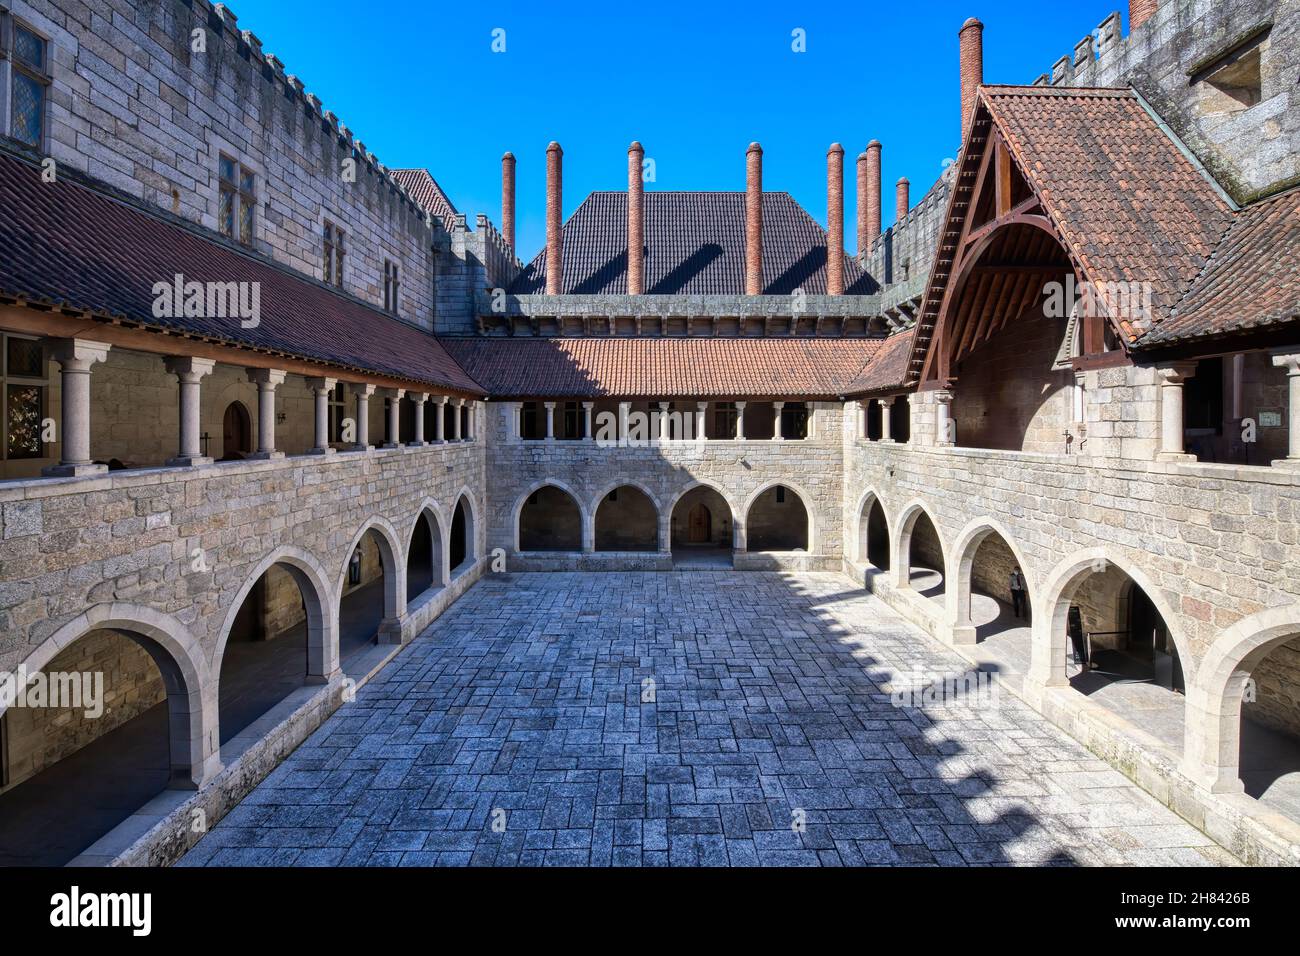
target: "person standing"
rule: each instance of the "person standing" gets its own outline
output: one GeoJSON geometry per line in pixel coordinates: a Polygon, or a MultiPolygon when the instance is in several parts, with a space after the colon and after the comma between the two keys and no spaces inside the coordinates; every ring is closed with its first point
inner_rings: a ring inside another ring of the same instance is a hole
{"type": "Polygon", "coordinates": [[[1009,581],[1014,615],[1017,619],[1024,617],[1027,609],[1025,581],[1019,567],[1015,566],[1011,572],[1009,581]]]}

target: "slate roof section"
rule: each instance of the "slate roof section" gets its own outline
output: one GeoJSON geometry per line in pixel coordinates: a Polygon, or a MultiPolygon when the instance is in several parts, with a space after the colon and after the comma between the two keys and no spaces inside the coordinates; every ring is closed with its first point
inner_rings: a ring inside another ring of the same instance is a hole
{"type": "Polygon", "coordinates": [[[911,352],[914,335],[914,328],[891,334],[880,346],[876,354],[851,384],[848,390],[849,394],[865,394],[901,390],[907,378],[908,363],[911,352]]]}
{"type": "Polygon", "coordinates": [[[423,168],[411,168],[409,169],[394,169],[389,171],[393,179],[407,190],[416,203],[442,220],[448,228],[458,213],[453,204],[428,170],[423,168]]]}
{"type": "Polygon", "coordinates": [[[844,393],[883,344],[881,339],[717,338],[545,338],[509,339],[467,338],[441,340],[453,358],[495,398],[591,398],[608,397],[664,399],[677,398],[835,398],[844,393]]]}
{"type": "Polygon", "coordinates": [[[1300,187],[1258,202],[1242,210],[1198,277],[1169,317],[1138,341],[1139,349],[1223,336],[1300,321],[1300,187]]]}
{"type": "MultiPolygon", "coordinates": [[[[646,243],[645,288],[647,294],[703,294],[736,295],[744,294],[745,192],[648,191],[644,194],[646,243]]],[[[626,294],[626,191],[603,191],[591,193],[565,223],[563,231],[564,262],[562,292],[580,294],[626,294]]],[[[827,232],[786,192],[763,193],[763,265],[765,294],[791,294],[797,287],[809,294],[826,293],[827,232]]],[[[540,294],[545,292],[546,253],[544,248],[508,287],[511,294],[540,294]]],[[[845,256],[845,294],[874,294],[879,288],[853,257],[845,256]]]]}
{"type": "Polygon", "coordinates": [[[0,151],[0,295],[195,336],[212,341],[405,380],[467,395],[483,395],[483,390],[448,355],[435,338],[368,305],[299,276],[189,225],[152,214],[62,174],[56,183],[42,183],[40,169],[10,154],[0,151]],[[187,281],[259,283],[260,325],[243,329],[238,318],[154,317],[154,283],[171,282],[178,273],[187,281]]]}

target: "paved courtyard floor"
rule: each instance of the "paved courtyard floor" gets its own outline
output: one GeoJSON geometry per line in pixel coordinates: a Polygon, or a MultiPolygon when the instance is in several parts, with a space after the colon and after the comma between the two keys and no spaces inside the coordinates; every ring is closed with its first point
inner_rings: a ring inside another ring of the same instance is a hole
{"type": "Polygon", "coordinates": [[[485,578],[333,716],[198,844],[180,865],[454,865],[1229,864],[1232,857],[1012,696],[969,685],[941,701],[904,693],[965,674],[968,665],[840,575],[702,571],[666,573],[499,574],[485,578]]]}

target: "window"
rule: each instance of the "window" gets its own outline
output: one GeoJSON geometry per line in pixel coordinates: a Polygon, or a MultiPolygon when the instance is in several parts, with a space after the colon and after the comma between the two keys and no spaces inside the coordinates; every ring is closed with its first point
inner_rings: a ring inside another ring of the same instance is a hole
{"type": "Polygon", "coordinates": [[[329,438],[331,442],[339,443],[343,441],[342,429],[345,416],[345,387],[343,383],[338,383],[331,392],[328,401],[329,427],[329,438]]]}
{"type": "Polygon", "coordinates": [[[50,81],[47,41],[18,20],[11,20],[7,23],[0,23],[0,27],[8,27],[0,37],[4,41],[0,48],[0,56],[8,56],[11,61],[9,91],[9,136],[38,150],[44,147],[46,103],[50,81]]]}
{"type": "Polygon", "coordinates": [[[394,315],[398,314],[399,292],[399,285],[398,264],[385,258],[384,265],[384,310],[394,315]]]}
{"type": "Polygon", "coordinates": [[[45,414],[47,385],[46,362],[43,347],[40,340],[7,335],[3,337],[3,459],[8,460],[37,459],[45,457],[42,438],[42,424],[45,414]]]}
{"type": "Polygon", "coordinates": [[[341,288],[343,284],[343,267],[345,252],[345,235],[342,229],[327,220],[324,224],[324,267],[323,278],[325,282],[341,288]]]}
{"type": "Polygon", "coordinates": [[[254,173],[222,152],[219,159],[219,228],[222,234],[245,245],[253,245],[253,220],[256,203],[256,178],[254,173]]]}
{"type": "Polygon", "coordinates": [[[733,402],[719,402],[714,407],[714,437],[718,439],[730,439],[735,437],[738,417],[738,410],[733,402]]]}
{"type": "Polygon", "coordinates": [[[1201,108],[1210,115],[1239,112],[1259,104],[1262,98],[1262,58],[1269,48],[1270,25],[1265,25],[1242,38],[1231,47],[1214,58],[1203,61],[1191,70],[1191,84],[1200,90],[1201,108]]]}

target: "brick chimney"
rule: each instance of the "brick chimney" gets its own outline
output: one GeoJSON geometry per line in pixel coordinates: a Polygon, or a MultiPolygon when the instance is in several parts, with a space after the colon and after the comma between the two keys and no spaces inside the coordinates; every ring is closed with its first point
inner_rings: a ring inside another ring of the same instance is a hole
{"type": "Polygon", "coordinates": [[[838,143],[832,143],[827,152],[827,222],[827,295],[842,295],[844,290],[844,220],[843,197],[843,168],[844,148],[838,143]]]}
{"type": "Polygon", "coordinates": [[[745,295],[760,295],[763,289],[762,245],[762,147],[755,141],[747,148],[746,163],[746,195],[745,210],[746,214],[745,295]]]}
{"type": "Polygon", "coordinates": [[[644,203],[642,169],[645,151],[639,142],[634,141],[628,149],[627,232],[627,294],[639,295],[644,293],[644,203]]]}
{"type": "Polygon", "coordinates": [[[896,223],[902,222],[906,217],[910,209],[910,184],[908,179],[904,177],[899,179],[896,185],[896,223]]]}
{"type": "Polygon", "coordinates": [[[866,147],[866,168],[867,178],[866,201],[867,238],[868,248],[882,232],[882,147],[879,141],[873,140],[866,147]]]}
{"type": "Polygon", "coordinates": [[[963,144],[966,130],[975,101],[978,88],[983,82],[983,58],[982,37],[983,25],[977,18],[971,17],[964,23],[959,32],[961,99],[961,135],[963,144]]]}
{"type": "Polygon", "coordinates": [[[507,151],[502,158],[502,234],[508,248],[513,256],[515,249],[515,171],[516,161],[512,152],[507,151]]]}
{"type": "Polygon", "coordinates": [[[552,141],[547,149],[546,246],[547,251],[546,266],[546,295],[557,295],[561,293],[562,285],[562,150],[559,143],[552,141]]]}
{"type": "Polygon", "coordinates": [[[1129,0],[1128,8],[1129,12],[1129,31],[1131,33],[1156,14],[1159,4],[1159,0],[1129,0]]]}
{"type": "Polygon", "coordinates": [[[857,207],[856,227],[857,231],[857,251],[860,256],[867,251],[870,241],[868,233],[867,197],[869,189],[868,164],[868,154],[864,151],[858,155],[856,163],[856,185],[857,207]]]}

